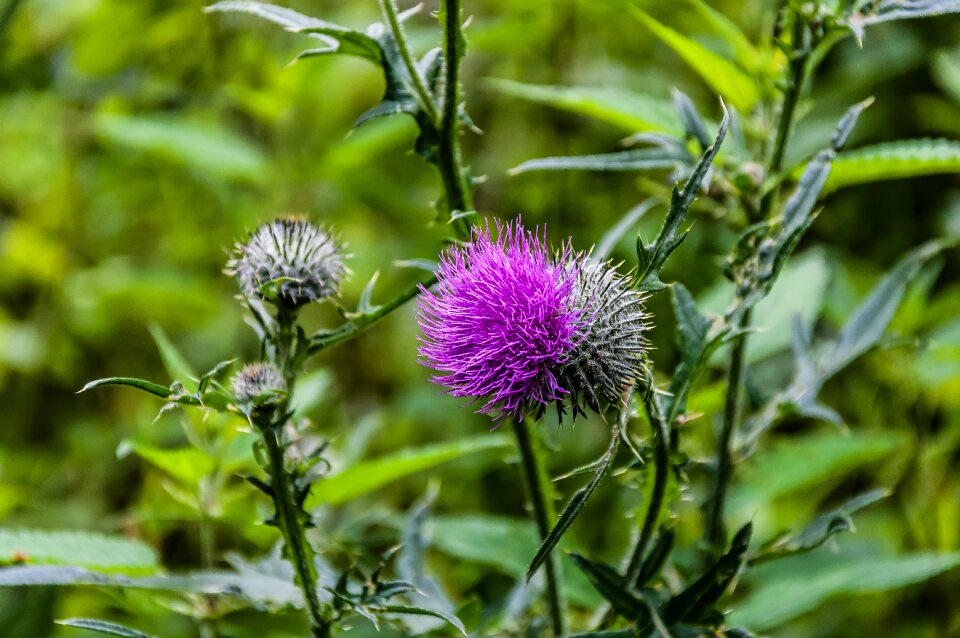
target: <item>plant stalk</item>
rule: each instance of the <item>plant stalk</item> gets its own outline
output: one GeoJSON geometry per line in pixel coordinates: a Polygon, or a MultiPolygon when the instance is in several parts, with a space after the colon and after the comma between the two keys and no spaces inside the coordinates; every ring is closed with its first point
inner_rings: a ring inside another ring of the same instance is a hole
{"type": "MultiPolygon", "coordinates": [[[[527,423],[521,418],[512,419],[513,428],[520,453],[524,476],[527,486],[536,524],[541,542],[546,539],[550,531],[550,521],[556,518],[552,502],[546,495],[544,487],[548,480],[547,473],[539,445],[534,440],[527,423]]],[[[559,566],[555,552],[544,563],[547,597],[554,638],[561,638],[565,635],[564,622],[564,603],[561,588],[558,580],[559,566]]]]}
{"type": "Polygon", "coordinates": [[[418,100],[431,121],[436,125],[440,120],[433,100],[413,57],[399,18],[395,0],[379,0],[381,11],[397,44],[398,50],[412,83],[412,88],[417,95],[418,100]]]}

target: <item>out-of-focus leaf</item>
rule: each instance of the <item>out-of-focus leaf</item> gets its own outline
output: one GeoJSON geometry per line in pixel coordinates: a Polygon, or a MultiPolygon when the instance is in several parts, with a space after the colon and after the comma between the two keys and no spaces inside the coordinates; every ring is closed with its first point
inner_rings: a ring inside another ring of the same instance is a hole
{"type": "Polygon", "coordinates": [[[150,572],[157,568],[157,558],[153,549],[142,542],[127,538],[80,531],[56,531],[21,529],[0,529],[0,562],[10,561],[32,565],[66,565],[92,568],[105,571],[119,571],[150,572]]]}
{"type": "Polygon", "coordinates": [[[461,621],[455,615],[440,610],[409,606],[393,605],[388,605],[383,608],[383,612],[390,614],[409,615],[426,616],[440,619],[445,621],[457,629],[463,636],[467,636],[467,632],[461,621]]]}
{"type": "Polygon", "coordinates": [[[709,347],[709,335],[714,322],[699,310],[686,287],[678,283],[671,287],[672,302],[676,324],[676,340],[681,357],[670,383],[670,394],[664,398],[668,415],[677,414],[685,408],[687,394],[701,363],[706,355],[709,347]]]}
{"type": "Polygon", "coordinates": [[[69,618],[71,619],[57,620],[56,623],[60,625],[86,630],[105,635],[118,636],[122,638],[152,638],[151,636],[142,632],[117,624],[100,620],[85,618],[69,618]]]}
{"type": "Polygon", "coordinates": [[[499,92],[518,98],[562,109],[617,126],[629,132],[656,131],[676,135],[681,135],[683,130],[678,117],[669,101],[612,87],[567,87],[527,84],[506,80],[492,79],[488,82],[499,92]]]}
{"type": "Polygon", "coordinates": [[[832,171],[823,188],[823,195],[845,187],[896,179],[908,178],[935,174],[960,173],[960,142],[946,139],[917,139],[882,143],[839,153],[833,163],[832,171]]]}
{"type": "Polygon", "coordinates": [[[109,113],[101,113],[96,116],[93,123],[94,129],[100,140],[181,164],[206,176],[215,176],[227,179],[254,182],[264,182],[269,177],[269,164],[264,153],[251,142],[218,124],[209,122],[199,123],[156,115],[124,115],[109,113]]]}
{"type": "Polygon", "coordinates": [[[837,508],[820,516],[798,534],[782,536],[764,545],[758,553],[750,559],[751,565],[796,554],[807,552],[819,547],[836,534],[853,529],[852,514],[888,496],[890,492],[885,489],[874,489],[849,500],[837,508]]]}
{"type": "Polygon", "coordinates": [[[619,615],[631,622],[645,627],[651,622],[649,606],[642,600],[631,593],[630,588],[624,581],[622,576],[609,566],[590,560],[579,554],[571,553],[570,558],[602,596],[609,602],[619,615]]]}
{"type": "Polygon", "coordinates": [[[678,89],[674,88],[671,93],[685,130],[687,138],[696,140],[702,150],[706,150],[710,143],[710,137],[708,133],[706,124],[690,98],[684,93],[678,89]]]}
{"type": "Polygon", "coordinates": [[[199,449],[190,447],[171,449],[163,449],[141,442],[133,440],[125,440],[118,446],[117,453],[118,458],[123,458],[130,453],[134,453],[161,470],[188,485],[198,485],[202,479],[214,470],[214,462],[212,458],[199,449]]]}
{"type": "Polygon", "coordinates": [[[632,208],[609,230],[603,236],[591,253],[591,258],[596,261],[603,261],[612,253],[616,246],[631,229],[635,228],[637,223],[657,202],[656,198],[648,198],[632,208]]]}
{"type": "Polygon", "coordinates": [[[749,113],[760,97],[756,83],[749,76],[728,60],[716,54],[697,42],[662,24],[637,7],[630,6],[635,16],[653,32],[655,36],[676,52],[712,89],[743,113],[749,113]]]}
{"type": "Polygon", "coordinates": [[[960,566],[960,552],[948,553],[918,553],[899,556],[836,556],[822,557],[818,554],[806,554],[759,566],[750,573],[751,592],[731,613],[728,619],[730,623],[748,626],[760,631],[770,630],[818,607],[833,598],[858,594],[885,592],[923,581],[960,566]]]}
{"type": "Polygon", "coordinates": [[[197,374],[186,358],[174,344],[162,327],[156,323],[151,323],[148,328],[160,354],[167,373],[174,379],[186,385],[190,385],[193,380],[197,378],[197,374]]]}
{"type": "Polygon", "coordinates": [[[429,469],[446,462],[478,452],[509,448],[512,440],[506,435],[491,434],[413,449],[406,450],[373,460],[363,461],[339,473],[329,476],[314,484],[309,501],[314,506],[320,503],[340,504],[352,500],[407,476],[429,469]]]}
{"type": "Polygon", "coordinates": [[[708,5],[704,0],[686,0],[696,11],[701,20],[715,32],[729,48],[735,62],[745,70],[756,73],[768,68],[772,65],[767,55],[751,43],[740,27],[726,16],[708,5]]]}
{"type": "Polygon", "coordinates": [[[651,148],[635,149],[604,154],[573,156],[551,157],[528,160],[509,170],[509,174],[513,175],[536,171],[582,170],[587,171],[635,171],[665,169],[673,169],[682,164],[692,163],[692,157],[684,150],[678,152],[674,149],[655,147],[651,148]]]}
{"type": "Polygon", "coordinates": [[[637,286],[640,290],[654,292],[662,289],[667,286],[660,280],[660,272],[667,258],[683,242],[687,231],[680,232],[680,227],[686,218],[686,214],[692,205],[726,134],[729,117],[725,112],[713,145],[705,151],[681,190],[674,187],[668,212],[660,231],[655,241],[649,246],[640,246],[640,271],[637,281],[637,286]]]}
{"type": "Polygon", "coordinates": [[[852,28],[857,28],[894,20],[914,19],[960,12],[960,0],[879,0],[878,2],[860,3],[867,9],[851,15],[848,20],[852,28]]]}

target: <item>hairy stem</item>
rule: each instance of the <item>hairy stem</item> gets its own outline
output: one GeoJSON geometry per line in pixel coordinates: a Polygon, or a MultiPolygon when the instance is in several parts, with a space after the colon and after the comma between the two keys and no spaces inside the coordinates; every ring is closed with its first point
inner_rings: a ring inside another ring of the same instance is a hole
{"type": "MultiPolygon", "coordinates": [[[[460,81],[459,77],[464,41],[460,0],[442,0],[444,71],[443,95],[441,104],[440,131],[437,162],[444,186],[446,205],[450,215],[472,211],[474,207],[471,188],[461,153],[459,134],[460,130],[460,81]]],[[[457,222],[458,233],[463,237],[469,229],[462,219],[457,222]]]]}
{"type": "MultiPolygon", "coordinates": [[[[547,474],[538,443],[535,442],[528,426],[522,418],[512,419],[513,428],[520,453],[524,476],[527,486],[536,524],[541,541],[546,539],[550,531],[550,521],[556,518],[552,502],[546,495],[544,487],[548,480],[547,474]]],[[[562,638],[564,634],[564,603],[560,586],[558,581],[559,567],[555,553],[544,562],[548,602],[554,638],[562,638]]]]}
{"type": "Polygon", "coordinates": [[[436,125],[439,121],[436,106],[416,65],[399,18],[395,0],[380,0],[381,11],[395,40],[402,60],[407,71],[421,107],[427,114],[430,120],[436,125]]]}
{"type": "Polygon", "coordinates": [[[626,571],[626,582],[633,584],[639,575],[641,566],[659,520],[669,478],[670,451],[669,453],[670,441],[669,426],[656,403],[653,393],[649,392],[643,401],[650,424],[654,431],[654,480],[649,503],[641,530],[631,554],[626,571]]]}
{"type": "Polygon", "coordinates": [[[297,582],[303,592],[308,613],[310,617],[311,631],[314,638],[322,638],[329,635],[330,627],[317,593],[317,575],[312,548],[306,538],[304,522],[300,516],[284,461],[284,455],[279,428],[270,428],[262,432],[267,454],[272,482],[273,499],[277,514],[277,523],[282,533],[289,559],[294,567],[297,582]]]}

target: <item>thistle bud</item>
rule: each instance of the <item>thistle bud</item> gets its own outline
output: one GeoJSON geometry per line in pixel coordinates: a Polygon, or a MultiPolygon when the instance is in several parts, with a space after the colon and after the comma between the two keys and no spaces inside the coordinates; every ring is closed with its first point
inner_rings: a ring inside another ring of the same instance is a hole
{"type": "Polygon", "coordinates": [[[286,395],[287,387],[283,374],[276,365],[269,363],[254,363],[247,365],[238,372],[232,382],[232,389],[237,403],[243,406],[258,407],[269,404],[286,395]]]}
{"type": "Polygon", "coordinates": [[[348,269],[344,263],[343,247],[339,241],[323,229],[301,218],[284,217],[262,225],[250,234],[246,242],[237,242],[233,257],[228,261],[225,272],[235,277],[244,295],[248,297],[261,297],[295,310],[308,302],[321,300],[336,294],[348,269]]]}

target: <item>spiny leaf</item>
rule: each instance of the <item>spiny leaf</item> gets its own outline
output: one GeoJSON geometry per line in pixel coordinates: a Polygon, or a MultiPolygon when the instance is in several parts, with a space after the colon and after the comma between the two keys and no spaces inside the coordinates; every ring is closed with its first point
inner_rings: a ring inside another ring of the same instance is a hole
{"type": "Polygon", "coordinates": [[[675,187],[668,212],[658,236],[652,245],[645,248],[645,258],[642,271],[637,280],[637,287],[643,291],[655,291],[663,289],[665,285],[660,279],[660,271],[669,255],[682,243],[686,233],[679,231],[689,209],[692,205],[725,136],[729,120],[729,116],[726,109],[713,145],[705,151],[681,190],[675,187]]]}
{"type": "Polygon", "coordinates": [[[657,131],[675,135],[682,134],[683,129],[676,114],[669,101],[613,87],[567,87],[527,84],[506,80],[492,79],[488,81],[494,89],[511,96],[569,111],[617,126],[631,133],[642,131],[657,131]]]}
{"type": "Polygon", "coordinates": [[[658,538],[643,562],[637,577],[636,586],[640,588],[644,587],[658,574],[668,558],[673,548],[675,540],[675,533],[673,529],[663,527],[660,531],[658,538]]]}
{"type": "Polygon", "coordinates": [[[620,574],[608,566],[591,560],[577,553],[571,553],[570,558],[578,568],[582,571],[597,590],[612,606],[621,616],[631,622],[645,626],[651,622],[649,607],[644,601],[634,596],[620,574]]]}
{"type": "Polygon", "coordinates": [[[668,396],[664,398],[669,422],[685,408],[687,394],[699,369],[707,354],[710,347],[710,331],[714,323],[698,309],[690,293],[683,285],[678,283],[671,287],[672,302],[676,324],[676,340],[681,357],[670,383],[668,396]]]}
{"type": "Polygon", "coordinates": [[[759,92],[755,82],[731,62],[711,51],[697,42],[662,24],[640,9],[631,5],[631,9],[636,17],[643,23],[662,41],[677,53],[704,81],[710,87],[743,113],[749,113],[759,98],[759,92]]]}
{"type": "Polygon", "coordinates": [[[71,619],[58,620],[54,622],[60,625],[87,630],[96,633],[124,638],[152,638],[151,636],[142,632],[117,624],[100,620],[85,618],[69,618],[71,619]]]}
{"type": "Polygon", "coordinates": [[[550,554],[585,506],[587,501],[594,492],[609,469],[616,455],[620,441],[619,431],[615,429],[609,446],[605,454],[601,457],[592,477],[588,484],[576,492],[559,516],[555,525],[544,540],[533,559],[526,575],[527,580],[530,580],[550,554]]]}
{"type": "Polygon", "coordinates": [[[171,395],[169,388],[152,382],[136,378],[128,377],[109,377],[88,382],[78,393],[84,392],[94,388],[113,385],[119,385],[133,387],[162,398],[167,398],[171,395]]]}
{"type": "Polygon", "coordinates": [[[551,157],[528,160],[507,171],[511,175],[537,171],[582,170],[587,171],[632,171],[666,169],[672,169],[692,161],[690,154],[683,149],[679,151],[668,148],[656,147],[652,148],[636,149],[603,154],[551,157]]]}
{"type": "Polygon", "coordinates": [[[960,173],[960,141],[944,139],[915,139],[876,144],[840,153],[834,161],[833,170],[823,189],[826,194],[845,187],[881,181],[947,173],[960,173]]]}

